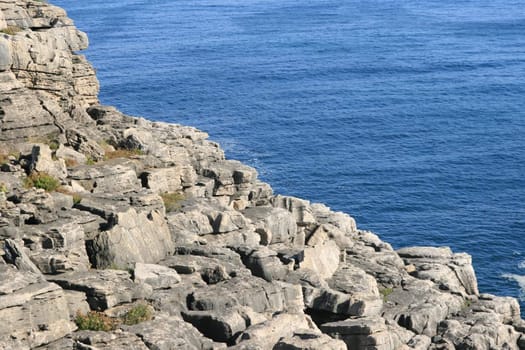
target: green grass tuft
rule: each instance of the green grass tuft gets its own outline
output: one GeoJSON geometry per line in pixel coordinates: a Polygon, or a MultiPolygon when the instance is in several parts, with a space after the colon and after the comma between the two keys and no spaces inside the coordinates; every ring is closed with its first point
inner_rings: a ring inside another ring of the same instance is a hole
{"type": "Polygon", "coordinates": [[[152,319],[153,315],[151,307],[146,304],[141,303],[135,306],[126,313],[122,318],[122,323],[126,325],[133,325],[150,320],[152,319]]]}
{"type": "Polygon", "coordinates": [[[116,328],[117,322],[104,314],[104,313],[93,311],[91,311],[86,314],[77,313],[75,320],[75,322],[80,330],[105,331],[110,331],[116,328]]]}
{"type": "Polygon", "coordinates": [[[54,191],[58,189],[60,185],[60,181],[54,177],[46,173],[42,172],[33,172],[24,180],[24,184],[26,188],[30,188],[34,187],[36,188],[43,189],[48,192],[54,191]]]}

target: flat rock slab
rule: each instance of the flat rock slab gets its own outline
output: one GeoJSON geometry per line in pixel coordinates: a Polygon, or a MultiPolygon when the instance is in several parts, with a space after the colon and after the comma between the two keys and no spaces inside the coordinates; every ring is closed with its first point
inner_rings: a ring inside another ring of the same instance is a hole
{"type": "Polygon", "coordinates": [[[153,320],[145,322],[132,326],[124,326],[121,328],[130,333],[137,334],[150,349],[167,350],[185,349],[190,350],[208,350],[226,348],[226,344],[218,344],[209,339],[204,337],[196,328],[179,317],[163,315],[159,315],[153,320]]]}
{"type": "Polygon", "coordinates": [[[151,290],[142,285],[137,284],[132,281],[128,272],[119,270],[92,270],[84,272],[75,272],[49,277],[49,280],[54,282],[66,289],[81,291],[85,293],[89,304],[92,310],[105,310],[122,303],[126,303],[138,299],[144,298],[151,294],[151,290]]]}
{"type": "Polygon", "coordinates": [[[0,318],[1,322],[0,333],[0,347],[4,344],[12,344],[15,339],[21,347],[27,346],[34,347],[54,341],[65,336],[75,330],[76,326],[69,319],[68,303],[64,292],[58,285],[45,281],[38,275],[28,272],[21,272],[7,265],[0,265],[0,280],[2,284],[0,291],[0,318]]]}
{"type": "Polygon", "coordinates": [[[347,346],[343,341],[329,337],[330,336],[311,330],[305,329],[303,330],[294,331],[293,335],[282,339],[274,346],[272,350],[323,350],[327,349],[334,350],[347,350],[347,346]]]}
{"type": "Polygon", "coordinates": [[[332,337],[338,339],[342,339],[350,349],[385,350],[394,350],[406,343],[413,337],[413,333],[394,324],[387,324],[384,318],[376,316],[371,317],[352,318],[342,321],[327,323],[320,326],[321,330],[332,337]]]}
{"type": "Polygon", "coordinates": [[[188,306],[190,310],[210,310],[217,311],[230,309],[237,306],[246,306],[251,308],[258,313],[287,311],[294,312],[301,311],[304,307],[301,286],[280,282],[269,283],[259,278],[253,277],[251,278],[233,278],[229,280],[212,285],[202,289],[198,289],[188,296],[188,306]]]}
{"type": "Polygon", "coordinates": [[[135,282],[140,283],[145,283],[151,285],[155,289],[164,289],[169,288],[180,282],[181,278],[175,270],[165,266],[158,265],[152,264],[136,263],[134,271],[134,278],[135,282]]]}

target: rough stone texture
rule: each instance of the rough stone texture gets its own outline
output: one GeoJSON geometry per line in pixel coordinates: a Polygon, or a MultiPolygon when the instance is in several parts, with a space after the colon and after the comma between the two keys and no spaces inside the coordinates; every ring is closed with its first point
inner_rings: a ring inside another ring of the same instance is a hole
{"type": "Polygon", "coordinates": [[[0,328],[0,344],[11,344],[16,341],[23,346],[35,347],[62,338],[77,328],[69,319],[68,303],[63,290],[56,284],[47,282],[40,276],[30,272],[21,272],[7,265],[0,265],[0,313],[2,324],[0,328]]]}
{"type": "Polygon", "coordinates": [[[127,332],[135,334],[140,337],[149,349],[168,350],[184,349],[191,350],[209,350],[223,348],[227,347],[223,344],[218,344],[206,338],[194,327],[180,318],[166,315],[157,315],[154,320],[142,323],[132,326],[127,326],[121,327],[127,332]]]}
{"type": "Polygon", "coordinates": [[[323,350],[327,349],[336,350],[346,350],[347,346],[343,341],[332,338],[319,332],[307,329],[302,330],[297,330],[293,332],[293,336],[283,338],[272,348],[275,350],[323,350]]]}
{"type": "Polygon", "coordinates": [[[377,317],[369,317],[353,319],[349,319],[342,321],[323,324],[320,329],[335,338],[343,340],[349,349],[394,350],[407,343],[412,338],[413,334],[409,331],[405,330],[394,324],[387,324],[384,319],[377,317]]]}
{"type": "Polygon", "coordinates": [[[142,285],[136,284],[131,280],[128,272],[117,270],[91,270],[84,272],[72,272],[50,277],[48,279],[58,284],[64,289],[80,291],[85,293],[89,304],[92,310],[105,310],[117,305],[146,297],[151,293],[151,289],[146,288],[142,285]]]}
{"type": "Polygon", "coordinates": [[[446,289],[452,292],[465,294],[469,295],[478,294],[477,280],[472,265],[471,257],[465,253],[461,253],[453,254],[449,247],[438,248],[434,247],[410,247],[401,249],[396,252],[404,259],[406,265],[415,265],[415,271],[411,274],[418,278],[431,280],[435,283],[439,284],[440,288],[446,289]]]}
{"type": "Polygon", "coordinates": [[[395,250],[374,233],[358,229],[352,216],[297,198],[272,194],[271,186],[257,179],[257,171],[239,162],[225,159],[224,151],[203,132],[194,128],[126,116],[113,107],[98,105],[98,83],[92,67],[77,51],[87,47],[87,36],[78,31],[62,9],[38,0],[0,0],[0,29],[16,25],[20,32],[0,35],[0,285],[0,349],[220,349],[228,345],[233,349],[396,349],[400,350],[487,349],[525,349],[525,328],[516,299],[479,294],[470,256],[446,248],[414,247],[395,250]],[[98,310],[116,318],[143,302],[155,308],[155,319],[109,332],[76,331],[71,319],[79,311],[98,310]],[[60,179],[62,187],[56,192],[24,188],[24,178],[31,172],[49,173],[60,179]],[[168,209],[159,193],[178,192],[182,199],[168,209]],[[98,270],[106,267],[134,270],[134,282],[125,270],[98,270]]]}
{"type": "Polygon", "coordinates": [[[168,254],[172,252],[174,248],[169,229],[161,213],[154,211],[148,214],[143,212],[139,213],[134,209],[130,208],[126,212],[118,213],[115,219],[115,225],[109,230],[101,232],[93,241],[92,246],[92,258],[95,266],[101,268],[113,266],[121,268],[132,266],[134,262],[156,263],[168,254]]]}
{"type": "Polygon", "coordinates": [[[136,263],[133,274],[134,274],[134,281],[137,283],[144,283],[148,284],[154,288],[152,289],[164,289],[169,288],[181,281],[179,276],[176,271],[167,267],[159,265],[151,264],[136,263]]]}

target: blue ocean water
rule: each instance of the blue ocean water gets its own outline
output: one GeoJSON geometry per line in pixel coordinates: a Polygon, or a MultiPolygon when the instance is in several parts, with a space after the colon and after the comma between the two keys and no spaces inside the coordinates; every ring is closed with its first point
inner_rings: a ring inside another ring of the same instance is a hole
{"type": "Polygon", "coordinates": [[[91,45],[86,55],[97,69],[101,85],[101,100],[133,115],[196,126],[210,133],[226,150],[228,156],[255,166],[277,192],[306,198],[352,214],[361,228],[373,230],[396,247],[411,245],[444,245],[472,254],[481,292],[525,298],[519,286],[525,287],[525,154],[525,9],[523,1],[514,0],[394,0],[169,0],[143,1],[134,0],[92,1],[52,0],[66,9],[78,26],[89,34],[91,45]]]}

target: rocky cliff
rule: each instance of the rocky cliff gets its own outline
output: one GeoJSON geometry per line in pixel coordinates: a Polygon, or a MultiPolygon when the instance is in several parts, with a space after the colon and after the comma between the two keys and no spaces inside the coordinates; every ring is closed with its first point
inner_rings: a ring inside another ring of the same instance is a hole
{"type": "Polygon", "coordinates": [[[98,105],[98,83],[92,66],[77,52],[87,47],[86,35],[78,31],[62,9],[36,0],[0,0],[0,349],[274,349],[421,349],[525,349],[525,323],[521,320],[519,306],[515,299],[479,293],[470,256],[446,248],[410,247],[395,251],[373,233],[359,230],[350,216],[302,199],[273,194],[270,186],[258,180],[255,169],[224,157],[223,151],[198,129],[125,116],[114,108],[98,105]]]}

